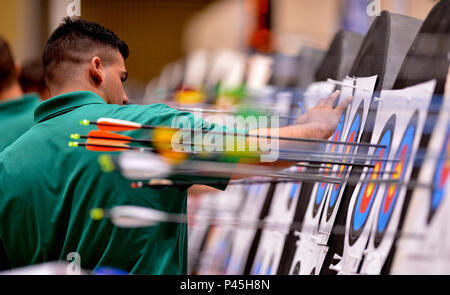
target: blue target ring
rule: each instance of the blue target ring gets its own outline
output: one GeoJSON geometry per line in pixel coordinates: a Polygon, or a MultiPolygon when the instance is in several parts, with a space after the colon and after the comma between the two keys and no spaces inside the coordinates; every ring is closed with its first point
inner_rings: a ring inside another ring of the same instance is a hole
{"type": "MultiPolygon", "coordinates": [[[[412,152],[413,144],[417,131],[418,110],[416,111],[409,123],[404,134],[398,149],[394,158],[399,161],[392,164],[393,171],[398,172],[392,176],[397,182],[403,182],[406,176],[406,171],[409,164],[412,152]]],[[[388,185],[386,185],[378,215],[377,226],[376,234],[375,232],[374,246],[377,247],[381,244],[387,227],[391,219],[393,211],[396,205],[401,188],[395,183],[388,185]]]]}
{"type": "MultiPolygon", "coordinates": [[[[320,205],[325,195],[328,185],[327,183],[319,183],[315,198],[315,201],[313,209],[313,216],[314,218],[317,213],[320,205]]],[[[344,113],[341,117],[337,127],[332,137],[332,140],[337,141],[339,141],[342,133],[346,116],[344,113]]],[[[337,145],[331,145],[331,148],[326,149],[329,151],[334,152],[337,147],[337,145]]],[[[331,165],[326,169],[332,169],[331,165]]]]}
{"type": "Polygon", "coordinates": [[[446,185],[449,179],[450,161],[447,159],[450,155],[449,145],[450,141],[450,124],[447,128],[446,139],[444,143],[441,151],[439,154],[439,158],[436,165],[435,174],[433,178],[433,187],[431,199],[431,208],[428,219],[428,223],[430,222],[435,212],[439,207],[444,197],[446,185]]]}
{"type": "Polygon", "coordinates": [[[370,180],[376,180],[381,179],[383,171],[385,170],[386,162],[385,160],[388,158],[393,137],[394,136],[393,131],[395,127],[396,117],[394,114],[386,124],[380,136],[378,144],[385,146],[387,148],[377,148],[373,154],[374,158],[371,163],[375,167],[368,169],[362,185],[361,185],[357,194],[357,199],[351,214],[350,233],[348,237],[350,245],[353,245],[358,239],[366,223],[379,188],[379,184],[367,182],[370,180]]]}
{"type": "MultiPolygon", "coordinates": [[[[377,229],[380,233],[384,231],[391,216],[397,200],[400,190],[397,185],[393,184],[394,185],[388,185],[385,190],[382,203],[380,208],[377,229]]],[[[399,170],[395,167],[401,167],[401,174],[397,181],[401,182],[405,178],[406,172],[406,168],[408,165],[411,154],[412,146],[414,139],[416,129],[415,126],[409,126],[400,145],[400,147],[396,155],[395,159],[399,159],[401,160],[393,165],[395,171],[399,170]]]]}
{"type": "MultiPolygon", "coordinates": [[[[346,139],[346,142],[354,143],[356,140],[358,136],[361,124],[361,116],[359,113],[355,118],[349,131],[349,133],[346,139]]],[[[329,206],[331,208],[335,207],[334,206],[340,191],[342,185],[341,184],[333,186],[329,206]]],[[[346,146],[346,150],[343,152],[347,154],[351,154],[354,152],[355,146],[346,146]]],[[[343,170],[339,175],[343,175],[347,172],[348,168],[348,166],[343,166],[343,170]]]]}
{"type": "MultiPolygon", "coordinates": [[[[367,220],[368,215],[371,209],[376,195],[378,190],[378,185],[373,185],[373,189],[370,190],[371,183],[365,182],[361,189],[359,193],[355,212],[354,213],[353,230],[357,231],[364,225],[367,220]],[[364,198],[370,198],[367,206],[362,206],[364,198]],[[368,189],[370,193],[368,195],[368,189]]],[[[384,170],[386,165],[385,161],[381,162],[373,161],[371,165],[379,165],[380,169],[377,171],[373,171],[376,170],[372,167],[367,175],[366,180],[369,180],[370,176],[374,173],[378,173],[377,179],[381,178],[379,172],[384,170]]],[[[392,137],[392,133],[389,129],[385,134],[379,144],[386,145],[390,144],[392,137]]],[[[384,149],[378,148],[375,153],[375,157],[383,160],[388,158],[388,153],[384,149]]]]}

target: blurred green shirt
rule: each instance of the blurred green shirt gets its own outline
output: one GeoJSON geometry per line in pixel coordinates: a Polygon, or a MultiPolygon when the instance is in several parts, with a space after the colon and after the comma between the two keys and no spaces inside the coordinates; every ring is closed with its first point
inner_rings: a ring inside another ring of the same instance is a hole
{"type": "Polygon", "coordinates": [[[22,98],[5,102],[0,102],[0,132],[1,136],[0,143],[0,151],[12,143],[24,133],[32,126],[34,111],[41,101],[37,94],[25,94],[22,98]]]}
{"type": "MultiPolygon", "coordinates": [[[[169,126],[176,116],[184,115],[194,120],[192,113],[183,113],[161,104],[143,106],[135,105],[120,106],[108,104],[99,96],[91,92],[83,91],[64,94],[45,101],[36,109],[34,126],[14,143],[0,153],[0,268],[12,268],[54,260],[65,260],[71,251],[80,254],[81,268],[90,270],[100,266],[113,267],[135,274],[187,274],[187,224],[161,224],[152,227],[129,229],[115,227],[109,220],[94,221],[90,217],[90,209],[95,208],[110,208],[120,205],[135,205],[176,213],[187,213],[187,186],[181,187],[131,189],[130,182],[118,172],[106,173],[100,170],[98,158],[102,153],[88,151],[84,148],[68,147],[71,133],[87,134],[91,130],[96,129],[95,125],[83,126],[78,123],[84,119],[94,121],[102,117],[128,120],[144,124],[169,126]]],[[[123,133],[138,138],[150,137],[150,130],[137,130],[123,133]]],[[[223,190],[226,185],[215,186],[223,190]]]]}

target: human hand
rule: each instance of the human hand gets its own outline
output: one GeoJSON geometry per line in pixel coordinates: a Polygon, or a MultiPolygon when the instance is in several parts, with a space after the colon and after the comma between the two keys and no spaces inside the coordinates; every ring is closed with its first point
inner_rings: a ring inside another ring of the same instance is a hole
{"type": "Polygon", "coordinates": [[[354,97],[348,97],[342,101],[339,105],[334,108],[333,107],[340,94],[340,91],[336,91],[327,98],[324,98],[320,100],[316,106],[308,111],[307,113],[300,116],[296,119],[296,124],[306,124],[313,125],[319,134],[321,134],[317,136],[322,138],[327,139],[332,136],[338,125],[343,112],[344,112],[352,101],[354,97]]]}

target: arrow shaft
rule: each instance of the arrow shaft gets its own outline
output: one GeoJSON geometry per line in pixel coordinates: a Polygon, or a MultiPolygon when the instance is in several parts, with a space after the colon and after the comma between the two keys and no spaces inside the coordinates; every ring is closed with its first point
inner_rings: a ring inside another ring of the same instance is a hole
{"type": "MultiPolygon", "coordinates": [[[[146,208],[139,208],[140,212],[135,214],[129,211],[120,215],[121,206],[108,210],[104,210],[105,217],[109,218],[114,222],[116,218],[126,217],[128,219],[135,219],[137,225],[134,227],[154,226],[160,223],[168,223],[189,224],[190,226],[203,225],[230,227],[234,229],[240,228],[253,229],[258,229],[283,232],[287,234],[294,231],[296,235],[302,236],[301,231],[310,230],[317,230],[318,225],[305,222],[291,221],[281,222],[269,220],[234,218],[234,216],[224,217],[220,217],[203,214],[196,214],[189,216],[182,213],[170,213],[159,211],[155,214],[153,210],[144,215],[142,211],[146,208]]],[[[408,239],[423,239],[423,235],[414,233],[402,233],[398,230],[384,232],[384,237],[390,237],[408,239]]],[[[330,234],[345,235],[348,229],[346,225],[334,225],[330,230],[330,234]]],[[[370,227],[364,230],[367,234],[374,230],[370,227]]]]}
{"type": "MultiPolygon", "coordinates": [[[[220,185],[224,184],[233,185],[244,185],[267,184],[276,184],[289,183],[308,182],[308,178],[306,181],[301,181],[298,179],[282,179],[260,180],[231,181],[227,180],[212,180],[210,181],[206,180],[198,182],[192,181],[182,181],[174,180],[176,181],[168,180],[157,180],[153,179],[148,182],[144,182],[140,181],[132,184],[137,188],[148,187],[152,188],[165,187],[176,186],[199,185],[220,185]]],[[[321,175],[314,174],[300,173],[299,175],[316,177],[321,175]]],[[[398,173],[395,171],[384,171],[379,174],[393,174],[398,173]]],[[[323,173],[324,174],[340,173],[338,171],[323,173]]],[[[356,172],[364,172],[361,170],[359,171],[353,171],[356,172]]],[[[314,182],[320,182],[315,179],[314,182]]],[[[333,182],[329,182],[333,184],[338,184],[333,182]]]]}
{"type": "MultiPolygon", "coordinates": [[[[276,152],[288,154],[306,154],[310,156],[322,156],[345,157],[346,159],[353,160],[359,159],[364,160],[378,160],[378,158],[362,155],[341,153],[323,152],[319,152],[312,150],[303,150],[283,149],[278,150],[272,150],[272,152],[276,152]]],[[[80,138],[87,139],[97,139],[115,141],[120,142],[124,142],[124,141],[140,143],[150,144],[160,142],[160,141],[153,140],[135,139],[131,138],[129,139],[125,139],[113,137],[85,135],[80,135],[80,138]]],[[[213,145],[209,145],[192,143],[180,143],[181,145],[186,146],[205,146],[214,147],[213,145]]],[[[399,160],[383,159],[378,161],[394,162],[399,160]]],[[[299,161],[302,159],[295,158],[299,161]]],[[[218,152],[211,152],[214,153],[220,153],[218,152]]],[[[185,152],[183,150],[179,152],[185,152]]]]}
{"type": "MultiPolygon", "coordinates": [[[[204,133],[215,135],[229,135],[239,137],[246,137],[262,139],[266,139],[287,141],[302,142],[313,143],[332,144],[348,146],[359,146],[379,148],[386,148],[386,146],[377,144],[361,143],[353,143],[338,141],[322,140],[318,139],[302,138],[280,137],[271,136],[255,134],[235,133],[215,131],[212,130],[198,129],[177,128],[161,126],[145,125],[140,125],[139,128],[153,130],[160,128],[176,131],[183,131],[197,133],[195,132],[204,133]]],[[[117,124],[108,124],[108,122],[93,122],[89,121],[89,124],[93,125],[111,127],[117,127],[117,124]]]]}

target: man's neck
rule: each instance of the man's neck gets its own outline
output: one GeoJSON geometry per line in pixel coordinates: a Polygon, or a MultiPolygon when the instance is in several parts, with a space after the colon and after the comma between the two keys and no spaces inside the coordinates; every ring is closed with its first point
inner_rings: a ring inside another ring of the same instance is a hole
{"type": "Polygon", "coordinates": [[[2,91],[0,91],[0,102],[4,102],[14,100],[19,99],[23,96],[23,92],[19,84],[17,83],[13,83],[12,85],[2,91]]]}
{"type": "Polygon", "coordinates": [[[63,87],[65,88],[55,89],[50,89],[50,97],[53,97],[68,93],[72,92],[83,91],[90,91],[95,93],[101,97],[102,97],[100,93],[94,89],[93,89],[90,87],[63,87]]]}

